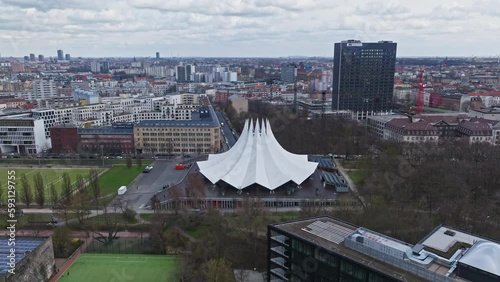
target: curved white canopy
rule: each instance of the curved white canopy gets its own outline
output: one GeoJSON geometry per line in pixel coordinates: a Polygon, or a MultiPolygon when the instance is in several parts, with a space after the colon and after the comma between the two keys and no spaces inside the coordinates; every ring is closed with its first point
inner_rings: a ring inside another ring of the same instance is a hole
{"type": "Polygon", "coordinates": [[[271,190],[273,190],[286,183],[292,181],[299,185],[311,175],[315,170],[318,164],[315,162],[309,162],[306,155],[301,155],[293,154],[283,149],[274,136],[270,126],[269,120],[262,121],[256,120],[255,126],[253,120],[246,120],[241,136],[236,143],[229,151],[217,155],[210,154],[207,161],[201,161],[197,162],[201,173],[214,184],[221,180],[240,190],[254,184],[258,184],[271,190]]]}

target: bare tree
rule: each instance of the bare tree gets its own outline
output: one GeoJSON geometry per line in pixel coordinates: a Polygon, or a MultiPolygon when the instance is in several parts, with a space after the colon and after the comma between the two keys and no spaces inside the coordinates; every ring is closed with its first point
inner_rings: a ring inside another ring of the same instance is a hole
{"type": "Polygon", "coordinates": [[[90,202],[90,197],[85,189],[81,191],[76,193],[71,202],[71,204],[70,209],[74,211],[80,224],[83,224],[85,218],[86,219],[87,218],[90,212],[91,207],[90,202]]]}
{"type": "Polygon", "coordinates": [[[21,179],[21,189],[22,187],[20,198],[27,207],[28,208],[29,208],[33,200],[33,196],[32,191],[25,174],[22,174],[21,179]]]}
{"type": "Polygon", "coordinates": [[[91,169],[89,173],[89,177],[90,185],[92,191],[92,195],[96,208],[98,205],[98,201],[100,197],[100,187],[98,173],[96,169],[91,169]]]}
{"type": "Polygon", "coordinates": [[[130,156],[126,158],[126,166],[129,168],[133,167],[132,166],[132,159],[130,156]]]}
{"type": "Polygon", "coordinates": [[[35,200],[42,209],[45,203],[45,191],[44,186],[43,179],[39,171],[34,176],[34,184],[35,188],[34,192],[35,200]]]}
{"type": "Polygon", "coordinates": [[[84,180],[82,175],[77,175],[76,180],[76,188],[77,192],[80,192],[84,190],[85,188],[85,180],[84,180]]]}
{"type": "Polygon", "coordinates": [[[137,156],[136,161],[136,163],[138,167],[142,167],[143,163],[142,165],[142,158],[141,156],[137,156]]]}
{"type": "Polygon", "coordinates": [[[68,200],[68,202],[71,198],[71,194],[72,190],[71,180],[69,174],[66,172],[64,172],[62,176],[63,180],[62,183],[61,198],[64,198],[68,200]]]}
{"type": "Polygon", "coordinates": [[[106,245],[111,244],[119,230],[119,225],[121,216],[116,216],[117,214],[122,213],[122,215],[127,208],[127,203],[120,198],[116,198],[112,203],[110,207],[102,207],[102,217],[104,221],[104,226],[106,230],[106,233],[97,230],[97,226],[91,226],[92,231],[94,234],[94,238],[100,242],[106,245]]]}
{"type": "Polygon", "coordinates": [[[205,265],[205,275],[206,281],[211,282],[222,282],[222,281],[226,282],[235,281],[232,272],[231,263],[223,257],[219,259],[212,259],[208,261],[205,265]]]}
{"type": "Polygon", "coordinates": [[[52,183],[51,182],[49,191],[50,197],[50,201],[51,201],[53,206],[56,206],[58,201],[59,201],[59,196],[57,192],[54,184],[52,183]]]}

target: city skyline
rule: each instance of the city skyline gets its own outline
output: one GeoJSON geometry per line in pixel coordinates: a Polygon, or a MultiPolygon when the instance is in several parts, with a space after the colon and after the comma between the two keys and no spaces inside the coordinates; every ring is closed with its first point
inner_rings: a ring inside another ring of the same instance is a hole
{"type": "Polygon", "coordinates": [[[491,36],[500,27],[500,13],[496,12],[496,3],[490,0],[433,2],[425,0],[414,3],[385,2],[377,0],[366,3],[360,0],[349,1],[348,5],[310,1],[257,0],[247,1],[219,1],[217,5],[207,1],[167,2],[156,0],[116,0],[104,2],[91,1],[83,2],[75,1],[1,0],[0,7],[5,13],[1,20],[0,53],[5,57],[20,57],[34,52],[55,58],[57,49],[62,49],[76,57],[153,57],[159,51],[163,58],[174,57],[281,57],[296,56],[329,57],[333,54],[333,43],[341,40],[356,39],[366,42],[389,40],[398,43],[398,57],[428,56],[497,57],[499,52],[494,47],[500,40],[491,36]]]}

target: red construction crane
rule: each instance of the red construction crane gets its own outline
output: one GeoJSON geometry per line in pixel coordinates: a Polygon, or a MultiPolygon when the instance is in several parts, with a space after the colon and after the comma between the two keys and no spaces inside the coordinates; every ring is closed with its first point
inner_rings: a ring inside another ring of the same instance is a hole
{"type": "Polygon", "coordinates": [[[423,112],[424,102],[424,88],[423,79],[424,69],[422,68],[420,68],[419,73],[419,80],[418,87],[417,102],[416,113],[418,114],[423,112]]]}

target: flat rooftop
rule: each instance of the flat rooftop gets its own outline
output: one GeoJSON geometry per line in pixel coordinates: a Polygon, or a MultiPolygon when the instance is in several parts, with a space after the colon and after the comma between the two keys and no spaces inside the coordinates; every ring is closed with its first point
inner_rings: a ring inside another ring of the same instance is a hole
{"type": "Polygon", "coordinates": [[[331,217],[324,216],[314,218],[282,223],[272,224],[272,226],[278,229],[292,234],[314,244],[348,258],[353,259],[357,262],[390,275],[397,279],[405,281],[429,281],[388,264],[387,264],[372,257],[356,251],[342,244],[346,238],[357,231],[359,227],[351,224],[331,217]]]}

